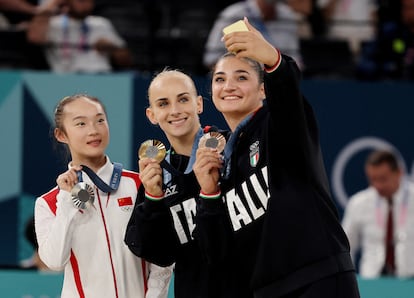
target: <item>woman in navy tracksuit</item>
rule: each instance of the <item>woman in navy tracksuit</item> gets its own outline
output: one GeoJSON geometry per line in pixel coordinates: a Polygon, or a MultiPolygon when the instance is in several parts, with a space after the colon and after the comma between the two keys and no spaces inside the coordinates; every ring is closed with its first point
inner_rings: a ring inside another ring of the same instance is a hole
{"type": "Polygon", "coordinates": [[[146,109],[148,119],[163,130],[171,146],[165,158],[161,163],[151,158],[143,158],[139,160],[140,176],[143,187],[140,188],[138,196],[141,203],[136,205],[128,225],[125,241],[133,253],[158,265],[165,266],[174,264],[174,298],[192,298],[217,297],[209,285],[215,277],[211,275],[203,256],[193,236],[195,227],[196,203],[200,189],[192,169],[196,151],[201,137],[207,132],[212,131],[211,127],[201,127],[198,115],[203,111],[202,97],[198,95],[193,81],[188,75],[176,70],[164,70],[153,79],[150,85],[148,93],[150,106],[146,109]]]}
{"type": "Polygon", "coordinates": [[[262,297],[266,298],[285,297],[337,297],[350,298],[359,297],[354,267],[350,258],[348,241],[338,219],[338,214],[331,197],[320,148],[317,123],[311,107],[300,92],[299,79],[300,73],[294,61],[271,46],[256,29],[246,21],[249,32],[236,32],[225,35],[224,41],[229,52],[218,61],[212,73],[212,95],[215,106],[223,115],[232,131],[224,153],[225,164],[221,163],[218,153],[211,149],[198,149],[194,170],[201,187],[200,195],[201,199],[197,211],[197,238],[211,265],[221,264],[220,269],[216,272],[220,283],[213,286],[222,288],[216,297],[239,298],[262,297]],[[265,73],[257,62],[264,64],[265,73]],[[222,177],[218,182],[219,171],[222,177]]]}

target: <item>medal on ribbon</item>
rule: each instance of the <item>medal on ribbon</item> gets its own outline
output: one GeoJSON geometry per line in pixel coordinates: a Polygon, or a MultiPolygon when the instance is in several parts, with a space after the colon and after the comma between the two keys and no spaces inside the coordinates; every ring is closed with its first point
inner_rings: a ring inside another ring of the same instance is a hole
{"type": "Polygon", "coordinates": [[[163,161],[166,155],[166,150],[165,145],[160,141],[151,139],[142,143],[139,149],[138,154],[138,155],[140,159],[145,158],[150,158],[154,159],[158,162],[159,162],[163,161]]]}
{"type": "Polygon", "coordinates": [[[201,138],[199,142],[199,148],[206,148],[204,147],[216,149],[220,153],[223,151],[226,144],[226,141],[223,135],[218,132],[209,132],[204,134],[201,138]]]}
{"type": "Polygon", "coordinates": [[[94,192],[92,187],[86,183],[84,182],[79,182],[73,187],[71,191],[72,201],[75,207],[79,209],[86,209],[90,206],[93,206],[94,200],[94,192]]]}

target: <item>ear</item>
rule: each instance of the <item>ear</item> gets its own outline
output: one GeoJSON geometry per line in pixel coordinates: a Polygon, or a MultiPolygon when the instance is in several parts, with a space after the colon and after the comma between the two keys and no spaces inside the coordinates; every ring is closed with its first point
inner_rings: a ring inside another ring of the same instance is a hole
{"type": "Polygon", "coordinates": [[[157,125],[158,123],[158,122],[155,117],[153,110],[150,107],[146,109],[146,115],[149,120],[153,125],[157,125]]]}
{"type": "Polygon", "coordinates": [[[264,99],[266,98],[265,90],[264,85],[264,83],[261,83],[259,87],[259,91],[261,95],[261,98],[264,99]]]}
{"type": "Polygon", "coordinates": [[[200,114],[203,112],[203,97],[199,95],[198,97],[197,95],[197,102],[196,100],[197,108],[197,113],[200,114]]]}
{"type": "Polygon", "coordinates": [[[57,128],[55,128],[54,131],[54,135],[57,141],[61,143],[67,143],[67,139],[66,135],[61,129],[57,128]]]}

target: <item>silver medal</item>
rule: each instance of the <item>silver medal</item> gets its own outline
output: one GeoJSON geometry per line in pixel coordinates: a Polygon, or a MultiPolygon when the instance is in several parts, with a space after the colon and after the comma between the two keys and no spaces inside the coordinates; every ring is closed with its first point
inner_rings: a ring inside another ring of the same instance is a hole
{"type": "Polygon", "coordinates": [[[93,206],[94,200],[94,192],[92,187],[84,182],[79,182],[73,187],[71,191],[72,199],[74,206],[79,209],[86,209],[90,206],[93,206]]]}

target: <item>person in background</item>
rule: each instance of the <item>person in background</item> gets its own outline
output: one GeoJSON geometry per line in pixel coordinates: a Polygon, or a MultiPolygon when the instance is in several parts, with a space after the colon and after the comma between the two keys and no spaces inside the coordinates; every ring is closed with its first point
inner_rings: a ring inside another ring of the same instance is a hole
{"type": "Polygon", "coordinates": [[[370,43],[366,44],[362,51],[358,64],[358,78],[365,80],[414,80],[414,0],[401,0],[401,3],[397,2],[392,2],[393,5],[389,4],[387,8],[397,7],[398,11],[398,17],[391,16],[383,18],[381,22],[378,26],[378,30],[375,40],[370,43]]]}
{"type": "Polygon", "coordinates": [[[340,223],[338,213],[331,196],[320,147],[318,127],[312,108],[300,90],[300,72],[294,60],[281,52],[244,18],[249,31],[228,33],[222,39],[228,52],[217,63],[212,72],[212,98],[215,106],[225,119],[232,132],[224,150],[224,166],[218,150],[207,148],[199,148],[193,170],[201,187],[196,219],[198,242],[210,264],[220,264],[216,272],[221,288],[221,294],[215,297],[229,297],[245,298],[308,297],[352,298],[360,296],[348,241],[340,223]]]}
{"type": "Polygon", "coordinates": [[[215,21],[207,39],[203,60],[204,65],[209,69],[216,63],[220,56],[224,54],[226,50],[221,40],[223,35],[222,29],[246,16],[257,29],[268,39],[271,44],[280,48],[282,52],[294,58],[300,66],[302,62],[299,45],[299,21],[307,18],[312,12],[312,0],[290,0],[286,1],[268,0],[243,0],[230,5],[221,12],[215,21]]]}
{"type": "Polygon", "coordinates": [[[27,34],[28,41],[37,44],[45,46],[45,52],[47,60],[52,70],[57,73],[66,73],[70,72],[83,73],[105,73],[110,72],[115,69],[128,69],[132,64],[132,57],[126,43],[117,32],[109,20],[103,17],[91,15],[94,8],[94,0],[66,0],[66,12],[57,15],[45,14],[38,15],[34,18],[29,26],[27,34]]]}
{"type": "Polygon", "coordinates": [[[45,1],[39,5],[35,5],[28,1],[24,0],[0,0],[0,10],[9,11],[13,11],[23,13],[30,15],[35,15],[44,11],[49,11],[53,12],[60,4],[64,0],[55,0],[45,1]]]}
{"type": "Polygon", "coordinates": [[[198,95],[194,82],[189,76],[178,70],[165,69],[154,77],[150,84],[148,91],[149,106],[146,110],[146,114],[151,123],[160,127],[170,143],[170,147],[163,163],[148,157],[144,157],[139,160],[140,175],[142,183],[138,199],[127,229],[125,240],[132,251],[139,256],[159,265],[165,266],[174,264],[174,298],[219,297],[209,285],[208,281],[214,279],[209,270],[194,236],[196,209],[196,202],[200,189],[192,169],[195,158],[195,152],[204,133],[212,131],[213,127],[201,127],[199,116],[203,110],[203,98],[198,95]]]}
{"type": "Polygon", "coordinates": [[[327,23],[326,30],[327,28],[326,37],[335,40],[344,40],[348,41],[350,49],[356,62],[360,54],[361,47],[363,43],[372,41],[375,37],[377,24],[378,2],[377,0],[317,0],[325,16],[325,19],[327,23]]]}
{"type": "Polygon", "coordinates": [[[414,248],[414,184],[405,177],[402,168],[398,162],[397,157],[392,151],[384,150],[374,150],[367,158],[365,164],[365,171],[369,184],[367,188],[356,193],[350,198],[346,207],[342,222],[343,227],[349,238],[353,258],[360,250],[359,275],[364,278],[376,278],[382,276],[388,276],[405,278],[414,276],[414,260],[411,255],[414,248]]]}
{"type": "Polygon", "coordinates": [[[34,220],[34,216],[31,216],[27,221],[25,225],[24,233],[25,239],[29,242],[33,249],[33,253],[31,257],[27,259],[22,260],[20,264],[21,267],[25,269],[33,269],[41,271],[51,271],[47,267],[41,260],[38,253],[38,244],[36,235],[35,231],[34,220]]]}
{"type": "Polygon", "coordinates": [[[59,175],[56,180],[57,186],[36,199],[35,206],[35,228],[38,244],[39,256],[48,268],[55,271],[65,270],[61,297],[111,297],[166,298],[172,270],[170,267],[162,268],[141,259],[132,254],[123,240],[128,221],[141,183],[138,173],[123,169],[121,164],[112,162],[105,152],[109,142],[109,129],[106,110],[103,105],[97,98],[82,94],[62,98],[55,110],[55,124],[54,135],[56,140],[68,148],[71,160],[67,171],[59,175]]]}
{"type": "Polygon", "coordinates": [[[14,27],[22,29],[26,29],[28,23],[32,17],[39,14],[48,13],[53,13],[58,11],[60,7],[64,0],[52,0],[42,1],[37,4],[37,1],[19,0],[0,0],[0,12],[5,14],[5,18],[7,23],[10,27],[14,27]],[[12,16],[8,16],[8,14],[12,14],[12,16]]]}

